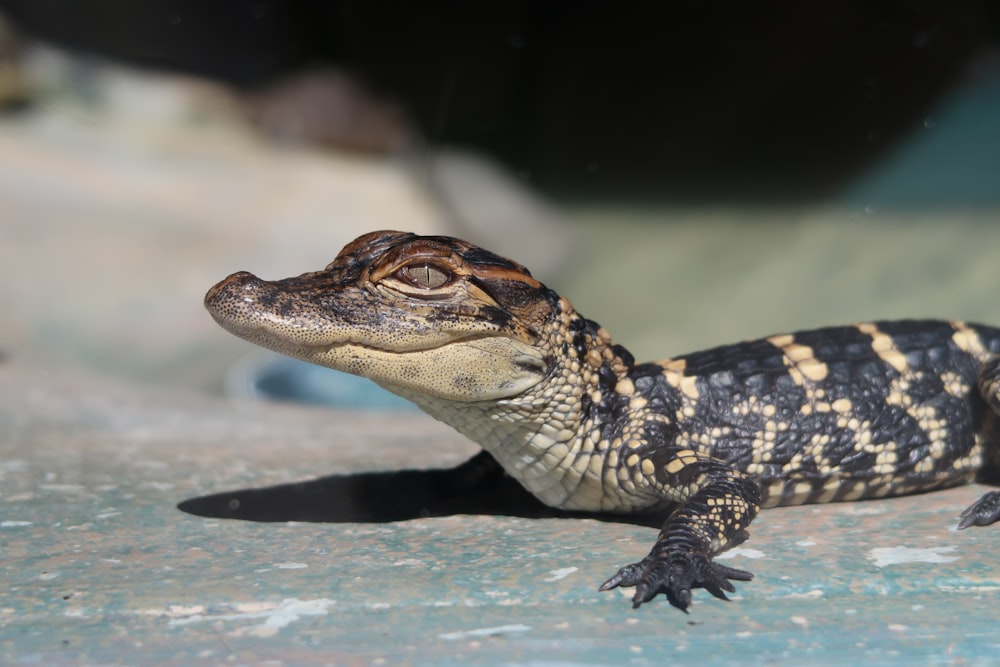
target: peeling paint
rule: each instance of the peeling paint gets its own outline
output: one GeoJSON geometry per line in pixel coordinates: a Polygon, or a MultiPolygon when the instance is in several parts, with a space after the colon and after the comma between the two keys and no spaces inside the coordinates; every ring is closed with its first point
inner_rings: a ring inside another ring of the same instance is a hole
{"type": "Polygon", "coordinates": [[[578,571],[578,567],[569,567],[565,568],[562,568],[550,571],[551,576],[544,579],[545,582],[553,582],[558,581],[578,571]]]}
{"type": "Polygon", "coordinates": [[[784,596],[784,597],[794,599],[812,599],[819,598],[823,597],[824,593],[821,589],[813,589],[807,592],[799,593],[792,593],[784,596]]]}
{"type": "Polygon", "coordinates": [[[438,637],[443,640],[451,641],[474,638],[489,637],[499,636],[512,633],[518,633],[530,631],[533,627],[521,624],[511,624],[500,626],[474,629],[470,630],[439,634],[438,637]]]}
{"type": "Polygon", "coordinates": [[[876,548],[869,551],[868,558],[879,568],[892,565],[920,562],[929,563],[949,563],[960,559],[960,556],[945,556],[940,554],[956,551],[955,547],[935,547],[920,549],[899,546],[899,547],[876,548]]]}
{"type": "Polygon", "coordinates": [[[715,557],[715,560],[725,560],[740,556],[751,559],[758,559],[766,557],[765,553],[756,549],[741,547],[735,547],[715,557]]]}
{"type": "Polygon", "coordinates": [[[309,600],[285,599],[277,606],[264,603],[253,603],[237,605],[233,608],[240,610],[232,613],[212,614],[199,613],[181,618],[173,618],[168,622],[171,627],[181,626],[204,622],[233,621],[264,619],[263,623],[236,630],[234,634],[266,637],[274,635],[281,629],[304,617],[326,615],[329,607],[335,604],[334,600],[323,598],[309,600]]]}

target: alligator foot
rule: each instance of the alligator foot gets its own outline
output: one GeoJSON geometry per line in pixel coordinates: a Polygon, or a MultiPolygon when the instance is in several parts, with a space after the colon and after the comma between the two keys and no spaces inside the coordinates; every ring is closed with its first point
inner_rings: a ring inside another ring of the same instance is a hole
{"type": "Polygon", "coordinates": [[[632,600],[634,609],[661,593],[665,594],[670,604],[686,612],[691,600],[691,588],[704,588],[717,598],[727,600],[725,592],[735,592],[735,588],[729,580],[748,581],[753,578],[752,573],[711,562],[706,554],[677,552],[655,556],[651,554],[639,562],[621,568],[618,573],[603,583],[598,590],[604,591],[619,587],[635,586],[636,590],[632,600]]]}
{"type": "Polygon", "coordinates": [[[960,521],[958,525],[958,529],[964,529],[973,525],[983,526],[992,524],[1000,519],[1000,491],[992,491],[985,494],[969,507],[962,512],[960,521]]]}

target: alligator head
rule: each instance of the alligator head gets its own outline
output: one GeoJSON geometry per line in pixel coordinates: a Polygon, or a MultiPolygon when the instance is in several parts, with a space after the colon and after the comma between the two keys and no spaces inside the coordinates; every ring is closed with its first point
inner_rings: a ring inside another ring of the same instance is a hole
{"type": "Polygon", "coordinates": [[[557,310],[558,296],[532,277],[523,266],[458,239],[390,231],[367,233],[346,246],[324,270],[276,281],[265,281],[248,272],[234,273],[207,291],[205,306],[220,325],[241,338],[289,356],[374,380],[384,387],[408,397],[416,395],[463,402],[496,400],[520,394],[544,380],[552,362],[542,342],[557,310]]]}

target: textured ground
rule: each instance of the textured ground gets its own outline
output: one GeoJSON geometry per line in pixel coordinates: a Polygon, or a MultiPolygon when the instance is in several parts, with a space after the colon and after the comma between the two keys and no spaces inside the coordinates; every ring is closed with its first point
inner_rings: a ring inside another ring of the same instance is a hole
{"type": "MultiPolygon", "coordinates": [[[[656,532],[649,527],[577,518],[536,518],[499,499],[487,513],[383,522],[368,496],[386,494],[366,472],[453,465],[472,450],[459,437],[415,413],[391,415],[243,404],[75,376],[45,373],[9,362],[0,377],[0,410],[4,455],[0,467],[0,572],[6,588],[0,607],[0,652],[6,664],[426,664],[659,664],[676,660],[713,664],[743,664],[748,653],[768,663],[988,664],[999,651],[994,615],[1000,583],[995,557],[1000,545],[996,530],[954,531],[956,513],[982,491],[971,487],[912,499],[767,511],[754,523],[753,538],[725,562],[756,572],[728,605],[699,594],[688,616],[658,602],[633,612],[623,594],[596,592],[596,585],[621,565],[644,554],[656,532]],[[212,513],[207,495],[222,492],[244,499],[240,509],[260,519],[275,511],[302,518],[293,522],[259,522],[192,515],[176,508],[181,501],[212,513]],[[275,485],[311,481],[334,491],[327,492],[275,485]]],[[[411,496],[399,495],[393,505],[418,515],[411,496]]]]}

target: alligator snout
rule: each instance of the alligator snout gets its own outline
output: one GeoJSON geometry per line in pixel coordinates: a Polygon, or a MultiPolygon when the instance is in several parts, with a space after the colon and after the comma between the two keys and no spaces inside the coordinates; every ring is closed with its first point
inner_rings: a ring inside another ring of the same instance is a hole
{"type": "Polygon", "coordinates": [[[230,298],[236,293],[250,289],[255,289],[262,281],[252,273],[245,271],[240,271],[230,275],[209,289],[205,296],[204,301],[205,306],[210,310],[222,300],[230,298]]]}

